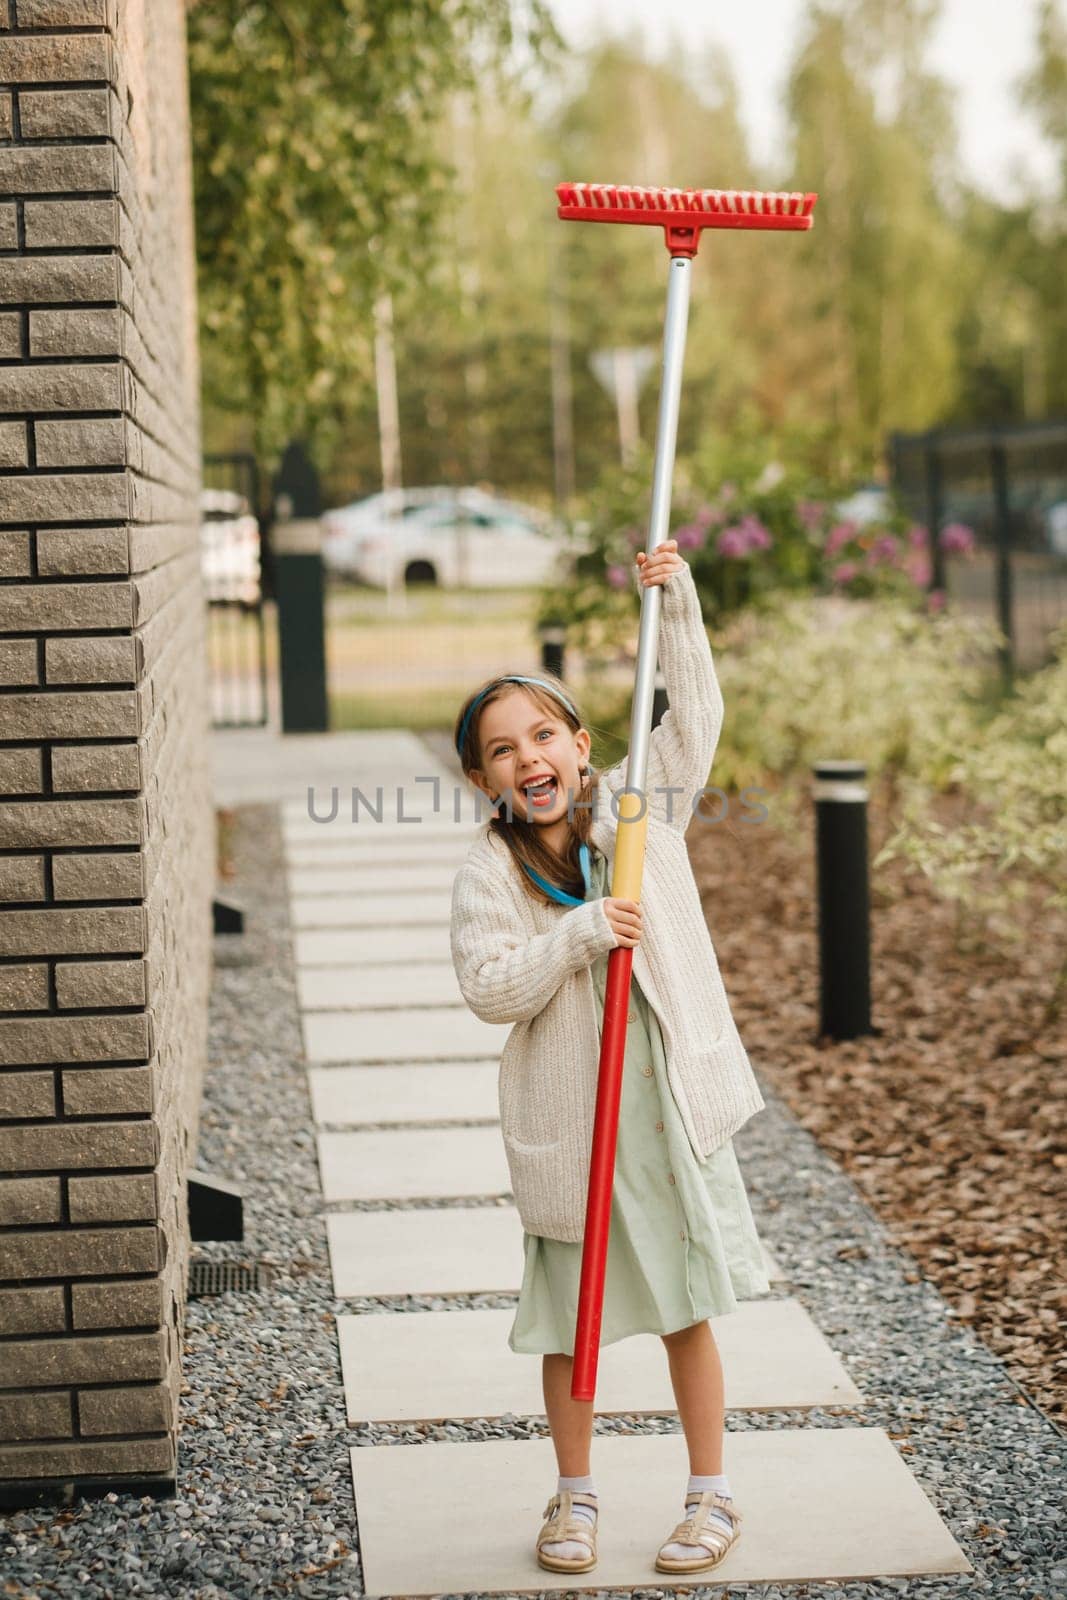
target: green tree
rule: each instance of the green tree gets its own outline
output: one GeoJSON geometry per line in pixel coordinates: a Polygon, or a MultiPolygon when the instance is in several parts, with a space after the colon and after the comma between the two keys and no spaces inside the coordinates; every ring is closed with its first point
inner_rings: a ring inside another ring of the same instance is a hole
{"type": "Polygon", "coordinates": [[[321,463],[339,440],[346,394],[372,373],[372,306],[382,289],[398,290],[425,275],[439,245],[438,226],[451,172],[436,138],[443,102],[453,88],[481,77],[509,79],[560,43],[542,0],[268,0],[189,0],[187,26],[206,425],[221,425],[226,416],[248,420],[253,448],[270,459],[293,433],[308,433],[321,463]]]}

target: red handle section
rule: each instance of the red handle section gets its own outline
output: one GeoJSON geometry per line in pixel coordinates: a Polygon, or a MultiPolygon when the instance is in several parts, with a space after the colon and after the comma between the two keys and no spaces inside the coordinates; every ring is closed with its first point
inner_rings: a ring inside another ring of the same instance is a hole
{"type": "Polygon", "coordinates": [[[621,1093],[634,948],[616,945],[608,957],[597,1094],[590,1165],[582,1261],[575,1334],[571,1397],[577,1400],[593,1400],[595,1395],[621,1093]]]}

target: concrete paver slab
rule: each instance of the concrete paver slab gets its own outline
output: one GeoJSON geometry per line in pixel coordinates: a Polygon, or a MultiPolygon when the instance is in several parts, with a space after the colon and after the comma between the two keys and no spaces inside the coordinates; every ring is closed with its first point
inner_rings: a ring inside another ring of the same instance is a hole
{"type": "Polygon", "coordinates": [[[289,867],[289,892],[296,897],[313,898],[357,895],[426,893],[449,890],[456,875],[456,866],[424,862],[419,864],[367,865],[333,865],[318,867],[289,867]]]}
{"type": "Polygon", "coordinates": [[[346,1124],[489,1119],[498,1118],[498,1068],[494,1062],[468,1062],[394,1066],[383,1065],[312,1068],[309,1073],[313,1112],[316,1123],[346,1124]]]}
{"type": "Polygon", "coordinates": [[[446,929],[450,918],[451,894],[439,890],[423,893],[413,890],[395,895],[355,891],[348,895],[324,895],[294,896],[290,902],[290,919],[293,927],[299,929],[337,927],[371,927],[435,925],[446,929]]]}
{"type": "MultiPolygon", "coordinates": [[[[409,961],[413,966],[424,961],[450,961],[449,928],[443,925],[428,925],[424,927],[396,927],[295,931],[293,938],[294,956],[298,965],[396,964],[409,961]]],[[[413,971],[413,988],[417,986],[418,973],[413,971]]]]}
{"type": "Polygon", "coordinates": [[[373,1008],[410,1008],[431,1005],[464,1006],[452,962],[422,963],[416,972],[411,963],[369,966],[356,964],[297,968],[298,1003],[303,1011],[340,1011],[373,1008]]]}
{"type": "Polygon", "coordinates": [[[351,1457],[366,1595],[371,1596],[648,1588],[664,1589],[744,1582],[799,1582],[973,1571],[963,1551],[882,1428],[838,1427],[729,1433],[723,1465],[744,1521],[740,1538],[720,1565],[703,1574],[675,1577],[654,1571],[654,1554],[679,1518],[689,1468],[682,1434],[599,1435],[594,1439],[592,1467],[600,1498],[599,1563],[586,1574],[552,1574],[539,1567],[533,1549],[545,1504],[555,1489],[557,1469],[551,1439],[378,1446],[352,1449],[351,1457]],[[471,1508],[492,1506],[493,1516],[477,1519],[477,1537],[472,1537],[471,1508]]]}
{"type": "MultiPolygon", "coordinates": [[[[523,1271],[523,1230],[514,1204],[488,1206],[461,1206],[326,1214],[327,1239],[335,1297],[339,1298],[466,1294],[493,1292],[519,1294],[523,1271]]],[[[770,1280],[783,1281],[783,1270],[764,1247],[764,1263],[770,1280]]]]}
{"type": "Polygon", "coordinates": [[[486,1023],[464,1007],[430,1006],[417,1008],[310,1012],[302,1016],[307,1059],[314,1062],[345,1061],[353,1063],[374,1061],[415,1063],[420,1061],[468,1059],[500,1059],[510,1026],[486,1023]]]}
{"type": "Polygon", "coordinates": [[[494,1206],[465,1206],[325,1214],[334,1296],[340,1298],[467,1293],[517,1293],[522,1277],[522,1227],[513,1204],[494,1206]]]}
{"type": "MultiPolygon", "coordinates": [[[[509,1309],[459,1309],[402,1314],[343,1315],[337,1318],[348,1422],[462,1419],[544,1415],[540,1356],[517,1354],[506,1343],[515,1312],[509,1309]]],[[[763,1299],[743,1302],[737,1311],[711,1320],[724,1368],[728,1409],[763,1410],[863,1404],[863,1397],[805,1308],[796,1299],[763,1299]]],[[[658,1334],[648,1332],[602,1346],[598,1361],[596,1413],[676,1413],[665,1350],[658,1334]]]]}
{"type": "Polygon", "coordinates": [[[510,1194],[510,1178],[499,1127],[457,1128],[318,1133],[317,1140],[323,1197],[326,1202],[350,1200],[460,1198],[510,1194]]]}

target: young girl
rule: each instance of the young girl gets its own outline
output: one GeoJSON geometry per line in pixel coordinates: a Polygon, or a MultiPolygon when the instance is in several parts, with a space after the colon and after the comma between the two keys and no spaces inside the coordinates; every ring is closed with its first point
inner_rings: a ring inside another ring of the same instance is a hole
{"type": "Polygon", "coordinates": [[[454,734],[464,771],[496,808],[455,877],[451,913],[451,953],[461,991],[472,1011],[487,1022],[513,1022],[500,1063],[500,1119],[515,1201],[524,1230],[525,1270],[509,1347],[543,1354],[543,1391],[560,1476],[535,1547],[540,1566],[556,1572],[585,1572],[596,1564],[597,1499],[590,1466],[593,1403],[570,1398],[571,1374],[608,954],[616,945],[634,949],[600,1344],[654,1331],[663,1339],[690,1462],[683,1517],[655,1556],[657,1570],[685,1574],[716,1566],[739,1536],[741,1520],[723,1470],[724,1390],[720,1358],[708,1320],[769,1289],[761,1250],[731,1138],[764,1102],[730,1012],[683,838],[709,774],[722,720],[723,705],[692,574],[671,540],[636,558],[640,583],[663,585],[658,653],[671,707],[651,733],[643,798],[649,812],[640,904],[609,894],[627,759],[602,773],[589,766],[591,739],[565,686],[553,675],[494,677],[466,701],[454,734]]]}

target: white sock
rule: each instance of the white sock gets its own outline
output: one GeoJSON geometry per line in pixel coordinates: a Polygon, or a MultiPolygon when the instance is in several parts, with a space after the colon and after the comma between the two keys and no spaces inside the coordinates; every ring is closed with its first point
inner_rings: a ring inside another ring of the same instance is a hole
{"type": "MultiPolygon", "coordinates": [[[[701,1475],[691,1474],[687,1483],[685,1509],[687,1517],[692,1508],[691,1502],[695,1502],[703,1493],[712,1491],[726,1498],[733,1499],[726,1474],[712,1475],[701,1475]]],[[[697,1552],[692,1547],[676,1542],[671,1542],[663,1547],[662,1553],[671,1558],[683,1560],[692,1559],[697,1552]]],[[[732,1524],[720,1508],[713,1508],[708,1514],[708,1523],[713,1519],[730,1535],[733,1531],[732,1524]]]]}
{"type": "MultiPolygon", "coordinates": [[[[590,1552],[585,1545],[575,1540],[564,1540],[545,1544],[542,1548],[548,1555],[563,1559],[580,1559],[587,1558],[590,1552]]],[[[596,1495],[594,1481],[591,1475],[585,1476],[558,1476],[557,1493],[568,1490],[596,1495]]],[[[582,1504],[576,1504],[571,1506],[574,1518],[584,1518],[593,1526],[596,1520],[596,1509],[582,1504]]]]}

